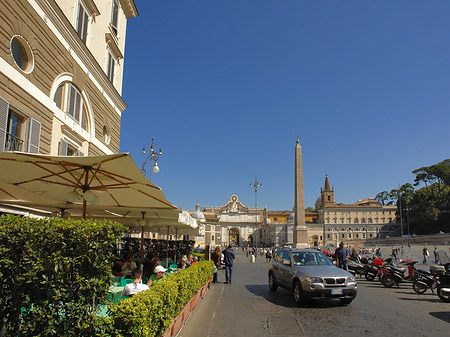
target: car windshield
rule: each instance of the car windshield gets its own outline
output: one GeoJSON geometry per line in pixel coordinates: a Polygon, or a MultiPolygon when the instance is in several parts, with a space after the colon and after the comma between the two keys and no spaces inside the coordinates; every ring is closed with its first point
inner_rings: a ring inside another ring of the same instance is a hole
{"type": "Polygon", "coordinates": [[[322,253],[320,252],[292,252],[292,256],[294,264],[295,265],[301,266],[314,265],[332,265],[331,261],[322,253]]]}

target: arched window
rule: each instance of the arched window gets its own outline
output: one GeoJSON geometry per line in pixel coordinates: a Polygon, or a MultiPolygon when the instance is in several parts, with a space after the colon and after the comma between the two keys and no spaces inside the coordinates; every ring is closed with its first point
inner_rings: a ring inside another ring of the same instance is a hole
{"type": "Polygon", "coordinates": [[[54,101],[58,107],[79,124],[84,130],[88,131],[88,122],[86,105],[83,99],[82,95],[80,91],[73,83],[69,82],[64,82],[59,85],[56,91],[54,97],[54,101]]]}

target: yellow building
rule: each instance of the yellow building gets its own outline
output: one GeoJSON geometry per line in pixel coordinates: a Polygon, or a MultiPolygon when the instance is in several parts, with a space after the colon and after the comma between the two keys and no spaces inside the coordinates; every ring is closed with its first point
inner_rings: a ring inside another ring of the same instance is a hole
{"type": "Polygon", "coordinates": [[[388,235],[399,231],[399,224],[395,223],[396,206],[383,206],[378,202],[371,198],[360,200],[353,204],[336,203],[334,199],[334,188],[330,188],[328,176],[326,176],[324,186],[321,190],[320,195],[316,202],[316,209],[318,213],[318,221],[314,224],[308,224],[308,242],[310,246],[336,246],[339,242],[343,242],[349,245],[356,242],[369,239],[384,238],[388,235]]]}

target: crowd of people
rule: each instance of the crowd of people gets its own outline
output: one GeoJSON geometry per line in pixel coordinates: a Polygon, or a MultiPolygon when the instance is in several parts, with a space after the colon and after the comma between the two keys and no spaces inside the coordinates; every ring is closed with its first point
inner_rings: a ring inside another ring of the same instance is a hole
{"type": "MultiPolygon", "coordinates": [[[[160,281],[166,277],[167,269],[163,267],[161,261],[153,251],[148,259],[144,260],[143,269],[139,268],[134,261],[134,254],[129,254],[126,259],[116,259],[112,268],[112,274],[115,276],[128,278],[133,280],[133,282],[126,284],[122,292],[121,296],[130,296],[142,291],[148,290],[150,286],[160,281]],[[142,283],[144,278],[147,283],[142,283]]],[[[198,258],[190,254],[187,256],[183,256],[180,262],[177,266],[178,269],[185,269],[198,262],[198,258]]]]}

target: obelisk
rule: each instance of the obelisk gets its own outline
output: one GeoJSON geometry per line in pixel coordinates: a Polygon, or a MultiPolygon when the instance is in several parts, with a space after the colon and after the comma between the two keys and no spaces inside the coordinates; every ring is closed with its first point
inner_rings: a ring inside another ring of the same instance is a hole
{"type": "Polygon", "coordinates": [[[293,237],[294,246],[297,248],[305,248],[309,247],[308,242],[308,236],[305,218],[304,195],[303,169],[302,166],[302,151],[300,143],[298,135],[295,150],[295,204],[294,209],[295,216],[294,220],[293,237]]]}

